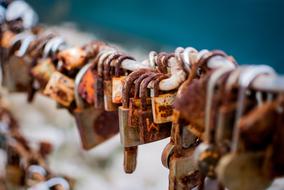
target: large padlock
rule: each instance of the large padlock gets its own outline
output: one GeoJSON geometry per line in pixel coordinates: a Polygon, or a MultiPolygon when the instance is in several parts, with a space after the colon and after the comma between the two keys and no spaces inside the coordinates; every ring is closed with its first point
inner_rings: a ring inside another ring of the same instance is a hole
{"type": "MultiPolygon", "coordinates": [[[[200,144],[195,151],[194,158],[195,156],[195,161],[203,175],[206,176],[213,178],[216,176],[215,173],[215,168],[221,156],[219,151],[217,147],[214,143],[214,131],[216,128],[216,123],[213,122],[217,120],[213,118],[212,110],[215,109],[216,105],[214,106],[213,104],[215,91],[214,91],[217,85],[216,85],[219,79],[226,73],[231,71],[233,69],[225,67],[219,69],[210,75],[210,77],[207,86],[206,94],[205,121],[205,133],[203,141],[204,142],[200,144]]],[[[217,104],[215,100],[214,104],[217,104]]]]}
{"type": "MultiPolygon", "coordinates": [[[[160,140],[166,138],[170,136],[171,128],[171,123],[167,122],[167,123],[158,124],[154,123],[152,109],[151,98],[147,95],[149,92],[148,88],[147,88],[150,82],[155,81],[158,77],[164,75],[160,73],[154,73],[151,75],[143,80],[140,86],[141,110],[140,113],[139,128],[140,128],[139,132],[140,138],[141,143],[148,143],[160,140]]],[[[155,86],[153,87],[158,89],[160,80],[159,79],[155,86]]]]}
{"type": "Polygon", "coordinates": [[[80,96],[78,92],[80,83],[84,75],[89,70],[92,65],[91,62],[83,67],[77,75],[75,81],[75,97],[77,108],[73,112],[76,122],[80,135],[83,148],[88,150],[104,142],[112,137],[117,134],[119,129],[118,124],[118,112],[107,112],[102,109],[98,109],[93,106],[89,104],[86,104],[80,96]]]}
{"type": "Polygon", "coordinates": [[[243,115],[244,111],[244,101],[246,97],[247,89],[252,81],[258,76],[262,74],[266,74],[275,75],[274,70],[267,66],[256,66],[254,67],[250,67],[244,70],[239,79],[238,106],[236,112],[236,114],[233,131],[230,154],[229,153],[222,157],[218,164],[218,166],[216,170],[218,175],[218,179],[225,187],[233,190],[242,189],[265,189],[272,183],[272,179],[268,175],[269,171],[268,166],[265,161],[265,155],[270,152],[269,148],[259,151],[252,151],[244,150],[243,144],[243,139],[240,138],[240,120],[243,115]]]}
{"type": "Polygon", "coordinates": [[[119,107],[119,124],[120,138],[121,142],[124,147],[124,171],[127,173],[133,173],[136,168],[137,150],[137,146],[139,143],[139,135],[137,129],[132,127],[128,125],[129,103],[130,96],[130,92],[134,82],[140,75],[150,70],[146,69],[141,69],[131,73],[126,79],[126,81],[123,88],[122,104],[123,105],[119,107]]]}
{"type": "Polygon", "coordinates": [[[74,80],[56,71],[52,74],[50,79],[47,84],[43,92],[43,94],[50,97],[56,101],[58,103],[66,107],[70,106],[70,105],[74,100],[74,80]]]}

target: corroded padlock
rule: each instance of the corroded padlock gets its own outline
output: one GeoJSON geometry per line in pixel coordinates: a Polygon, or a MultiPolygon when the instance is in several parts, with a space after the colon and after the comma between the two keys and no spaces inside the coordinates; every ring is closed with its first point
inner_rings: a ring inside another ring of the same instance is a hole
{"type": "Polygon", "coordinates": [[[60,67],[62,67],[68,71],[80,68],[84,65],[86,60],[87,56],[86,52],[81,48],[77,47],[72,48],[66,49],[60,52],[59,52],[57,56],[59,61],[60,67]]]}
{"type": "Polygon", "coordinates": [[[60,104],[66,107],[70,106],[74,99],[74,80],[56,71],[57,72],[53,72],[50,79],[47,84],[43,92],[43,94],[50,97],[60,104]]]}
{"type": "Polygon", "coordinates": [[[219,69],[212,74],[210,76],[207,86],[206,94],[205,121],[205,129],[204,142],[199,145],[196,149],[194,154],[195,160],[200,170],[204,176],[207,176],[213,178],[216,176],[215,173],[215,168],[221,156],[219,151],[217,147],[214,143],[213,132],[216,128],[216,123],[213,122],[217,120],[212,118],[212,114],[214,107],[212,102],[214,101],[213,97],[215,93],[214,91],[216,87],[216,85],[219,79],[226,73],[232,71],[232,69],[230,68],[225,67],[219,69]]]}
{"type": "Polygon", "coordinates": [[[118,112],[107,112],[103,109],[99,109],[95,108],[90,104],[86,104],[80,96],[78,92],[79,85],[83,77],[92,66],[92,64],[90,63],[83,67],[77,75],[75,81],[75,97],[77,108],[73,112],[76,122],[80,135],[83,148],[88,150],[104,142],[112,137],[117,134],[119,129],[118,124],[118,112]]]}
{"type": "Polygon", "coordinates": [[[134,82],[140,75],[150,70],[145,69],[141,69],[131,73],[126,79],[123,89],[122,104],[123,105],[119,107],[119,124],[120,138],[121,142],[124,147],[124,171],[127,173],[133,173],[136,168],[137,150],[137,146],[139,143],[139,137],[137,129],[132,127],[128,125],[129,104],[130,94],[131,89],[134,82]]]}
{"type": "Polygon", "coordinates": [[[54,64],[53,63],[51,58],[43,58],[38,60],[37,59],[37,63],[31,70],[31,74],[35,79],[35,83],[37,83],[40,90],[43,90],[50,79],[52,75],[56,70],[56,68],[54,64]]]}
{"type": "Polygon", "coordinates": [[[159,80],[156,80],[154,87],[154,97],[152,97],[152,109],[154,122],[157,124],[172,122],[173,110],[173,105],[175,98],[175,93],[170,93],[160,94],[159,88],[158,86],[160,81],[168,77],[166,75],[159,80]]]}
{"type": "Polygon", "coordinates": [[[252,81],[258,76],[262,74],[275,75],[274,70],[267,66],[256,66],[254,67],[250,67],[244,70],[244,71],[240,76],[239,81],[238,104],[234,125],[230,152],[222,157],[218,164],[216,171],[218,176],[218,180],[227,188],[234,190],[239,189],[265,189],[271,184],[272,180],[267,173],[269,171],[268,166],[265,162],[265,155],[269,148],[259,151],[254,151],[244,150],[243,145],[243,139],[240,138],[240,129],[239,125],[242,117],[244,113],[244,101],[246,97],[247,89],[252,81]]]}
{"type": "Polygon", "coordinates": [[[12,43],[9,49],[9,51],[7,59],[3,64],[3,85],[8,88],[8,90],[12,92],[19,91],[26,91],[28,88],[31,82],[31,78],[29,73],[33,60],[30,56],[25,56],[28,51],[30,45],[35,38],[36,37],[32,34],[18,34],[18,35],[14,37],[11,43],[12,43]]]}
{"type": "Polygon", "coordinates": [[[97,69],[94,73],[95,80],[94,89],[95,90],[94,103],[95,108],[100,109],[104,109],[104,86],[103,73],[104,63],[110,55],[111,56],[114,52],[114,50],[112,49],[108,49],[101,51],[94,62],[94,63],[93,67],[97,69]]]}
{"type": "MultiPolygon", "coordinates": [[[[164,75],[160,73],[154,73],[151,75],[150,76],[143,80],[140,86],[141,110],[140,108],[140,110],[139,129],[140,140],[142,144],[157,141],[166,138],[170,136],[171,128],[171,123],[167,123],[159,124],[154,123],[153,118],[151,99],[147,94],[149,93],[148,86],[150,82],[155,81],[158,77],[164,75]]],[[[154,88],[158,88],[160,80],[158,80],[154,86],[154,88]]]]}

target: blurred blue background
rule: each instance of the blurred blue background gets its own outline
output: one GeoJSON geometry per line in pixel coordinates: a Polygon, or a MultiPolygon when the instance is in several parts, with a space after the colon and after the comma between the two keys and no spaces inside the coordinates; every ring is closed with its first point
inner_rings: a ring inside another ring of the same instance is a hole
{"type": "Polygon", "coordinates": [[[279,73],[284,73],[283,42],[284,44],[284,0],[217,0],[213,1],[205,0],[177,0],[173,1],[159,0],[150,1],[142,0],[80,0],[30,0],[29,3],[36,9],[40,16],[41,22],[53,24],[59,24],[66,21],[72,21],[76,23],[80,29],[97,34],[99,33],[104,39],[112,42],[121,43],[150,48],[154,50],[158,50],[162,47],[191,46],[198,48],[217,49],[221,49],[234,56],[240,64],[268,64],[273,66],[279,73]]]}

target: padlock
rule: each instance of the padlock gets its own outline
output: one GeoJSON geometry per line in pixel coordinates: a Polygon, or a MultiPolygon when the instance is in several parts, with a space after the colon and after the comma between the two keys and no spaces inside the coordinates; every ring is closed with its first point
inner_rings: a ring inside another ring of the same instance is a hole
{"type": "Polygon", "coordinates": [[[121,64],[123,60],[128,59],[133,60],[135,59],[129,56],[124,56],[120,58],[121,59],[116,61],[114,66],[115,68],[114,76],[112,78],[112,102],[115,104],[121,104],[122,102],[122,90],[125,82],[126,76],[121,74],[120,69],[121,71],[121,64]]]}
{"type": "MultiPolygon", "coordinates": [[[[141,109],[140,114],[139,126],[140,130],[139,129],[140,140],[143,144],[156,141],[161,140],[170,136],[171,128],[171,123],[167,123],[159,124],[154,123],[153,118],[151,99],[147,94],[149,92],[147,88],[150,82],[155,81],[158,77],[162,75],[161,73],[153,73],[153,75],[151,75],[142,81],[142,82],[140,86],[141,109]]],[[[154,87],[154,88],[158,88],[160,80],[159,79],[155,86],[154,87]]]]}
{"type": "Polygon", "coordinates": [[[260,151],[244,151],[242,139],[240,139],[240,128],[239,126],[241,117],[243,116],[244,108],[244,102],[247,90],[251,82],[258,76],[262,74],[266,74],[275,75],[274,70],[267,66],[256,66],[247,68],[240,76],[239,81],[238,104],[233,131],[231,147],[230,153],[222,157],[218,164],[216,171],[217,171],[218,179],[225,187],[233,190],[240,189],[265,189],[271,184],[272,180],[268,176],[268,171],[267,164],[265,164],[265,157],[266,151],[270,151],[267,149],[260,151]],[[237,176],[237,178],[233,178],[237,176]]]}
{"type": "Polygon", "coordinates": [[[78,88],[78,92],[81,97],[89,104],[94,105],[94,96],[95,92],[94,87],[95,80],[94,78],[94,74],[91,68],[89,68],[86,72],[81,80],[81,81],[78,88]]]}
{"type": "Polygon", "coordinates": [[[195,161],[198,166],[200,171],[204,176],[209,176],[207,177],[213,178],[216,176],[215,173],[215,168],[221,156],[219,151],[217,147],[215,146],[214,141],[213,134],[212,134],[216,127],[216,123],[212,123],[216,120],[212,118],[213,101],[214,91],[216,87],[216,84],[221,77],[226,73],[231,71],[233,69],[225,67],[219,69],[212,74],[210,76],[207,86],[206,94],[205,121],[205,133],[203,141],[196,149],[194,155],[195,161]]]}
{"type": "Polygon", "coordinates": [[[27,189],[28,190],[49,190],[54,188],[59,190],[70,190],[70,185],[67,180],[61,177],[53,177],[55,178],[48,179],[48,180],[37,184],[27,189]]]}
{"type": "Polygon", "coordinates": [[[87,105],[80,96],[78,92],[79,85],[83,77],[89,70],[92,66],[91,62],[83,67],[77,75],[75,81],[75,91],[74,89],[76,103],[77,107],[73,112],[80,135],[83,148],[88,150],[104,142],[112,137],[117,134],[119,129],[118,124],[118,112],[107,112],[101,109],[94,108],[91,104],[87,105]]]}
{"type": "Polygon", "coordinates": [[[43,90],[50,79],[52,75],[56,70],[56,68],[51,59],[52,58],[43,58],[37,60],[37,64],[31,69],[31,74],[35,79],[35,81],[38,85],[40,90],[43,90]]]}
{"type": "Polygon", "coordinates": [[[26,182],[25,182],[28,187],[34,186],[35,185],[41,182],[45,181],[48,173],[47,173],[46,169],[39,165],[31,165],[27,168],[26,177],[26,182]]]}
{"type": "Polygon", "coordinates": [[[81,48],[77,47],[72,48],[66,49],[60,52],[59,52],[57,56],[59,61],[60,62],[62,67],[68,71],[69,71],[80,68],[85,64],[87,56],[86,52],[81,48]]]}
{"type": "Polygon", "coordinates": [[[154,122],[157,124],[172,122],[173,110],[173,105],[175,98],[175,93],[171,93],[159,94],[159,84],[158,84],[160,81],[168,77],[166,76],[165,76],[159,80],[156,80],[154,87],[154,96],[152,99],[152,110],[154,122]]]}
{"type": "Polygon", "coordinates": [[[139,143],[139,135],[137,129],[132,127],[128,125],[129,103],[130,95],[130,91],[135,80],[142,74],[150,70],[146,69],[141,69],[131,73],[127,78],[123,88],[122,104],[123,105],[119,107],[119,127],[121,144],[124,146],[124,171],[127,173],[133,173],[136,167],[137,150],[137,146],[139,143]]]}
{"type": "Polygon", "coordinates": [[[13,146],[8,146],[7,151],[7,163],[5,168],[6,174],[6,184],[8,189],[17,189],[22,186],[23,186],[24,182],[24,178],[25,178],[24,174],[24,170],[22,166],[21,165],[21,159],[19,154],[15,149],[13,146]]]}
{"type": "Polygon", "coordinates": [[[94,90],[95,90],[94,104],[95,108],[100,109],[104,109],[104,84],[103,73],[104,63],[108,57],[112,55],[112,54],[116,52],[112,49],[107,49],[100,52],[96,59],[93,67],[96,67],[97,69],[94,74],[95,80],[94,90]]]}
{"type": "Polygon", "coordinates": [[[50,97],[56,101],[58,103],[66,107],[70,106],[70,105],[74,99],[74,80],[56,71],[52,74],[50,79],[47,84],[43,92],[43,94],[50,97]]]}
{"type": "Polygon", "coordinates": [[[17,92],[27,91],[28,88],[31,82],[31,79],[29,71],[32,64],[33,60],[30,56],[25,56],[28,50],[29,46],[34,39],[34,35],[30,34],[20,34],[19,39],[16,35],[9,50],[8,57],[3,66],[3,86],[7,87],[8,90],[12,92],[19,91],[17,92]]]}
{"type": "Polygon", "coordinates": [[[130,126],[137,129],[138,133],[139,131],[139,121],[141,106],[141,99],[139,96],[140,86],[143,80],[151,75],[155,75],[156,74],[151,71],[147,71],[149,72],[146,72],[140,76],[135,80],[134,95],[134,96],[130,98],[129,105],[130,111],[129,109],[128,120],[128,126],[130,126]]]}

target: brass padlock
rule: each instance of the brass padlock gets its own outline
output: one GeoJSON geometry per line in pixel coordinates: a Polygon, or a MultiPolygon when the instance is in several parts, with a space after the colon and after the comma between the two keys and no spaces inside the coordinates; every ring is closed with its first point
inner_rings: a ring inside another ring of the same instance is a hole
{"type": "Polygon", "coordinates": [[[107,112],[103,109],[99,109],[95,108],[91,105],[87,105],[80,96],[78,92],[79,86],[84,74],[92,67],[91,62],[83,67],[77,75],[75,81],[75,97],[77,108],[73,112],[76,122],[80,135],[83,148],[88,150],[104,142],[112,137],[117,134],[119,129],[118,124],[118,112],[107,112]]]}
{"type": "Polygon", "coordinates": [[[74,99],[74,80],[56,71],[52,74],[50,79],[47,84],[43,92],[43,94],[50,97],[56,101],[58,103],[66,107],[70,106],[74,99]]]}

